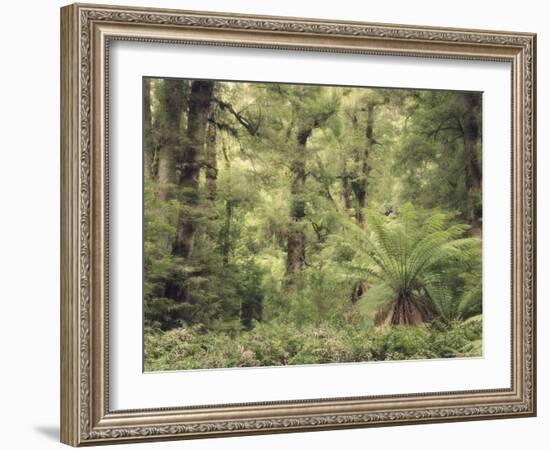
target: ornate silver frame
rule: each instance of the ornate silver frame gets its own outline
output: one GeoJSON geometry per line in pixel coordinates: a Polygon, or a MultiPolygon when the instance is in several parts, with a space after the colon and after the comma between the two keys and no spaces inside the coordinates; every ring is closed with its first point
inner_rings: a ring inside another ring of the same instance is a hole
{"type": "Polygon", "coordinates": [[[74,4],[61,9],[61,206],[61,441],[74,446],[152,440],[190,438],[314,430],[528,416],[536,415],[535,263],[536,259],[535,133],[536,35],[527,33],[438,28],[305,19],[74,4]],[[116,40],[199,43],[215,45],[445,58],[509,61],[512,66],[512,199],[512,385],[509,389],[333,399],[245,404],[240,405],[129,411],[110,411],[108,395],[108,302],[106,297],[108,244],[106,236],[108,203],[106,166],[107,162],[108,114],[106,107],[109,43],[116,40]]]}

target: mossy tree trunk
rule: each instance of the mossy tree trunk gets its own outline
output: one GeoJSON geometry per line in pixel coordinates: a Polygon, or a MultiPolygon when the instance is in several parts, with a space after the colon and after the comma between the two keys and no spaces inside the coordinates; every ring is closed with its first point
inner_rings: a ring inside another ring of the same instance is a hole
{"type": "Polygon", "coordinates": [[[184,104],[185,81],[174,79],[165,79],[163,83],[161,96],[163,116],[161,144],[159,149],[158,158],[158,169],[159,197],[161,201],[167,201],[174,198],[175,190],[177,183],[177,172],[176,172],[181,146],[181,122],[184,104]]]}
{"type": "Polygon", "coordinates": [[[199,202],[199,180],[201,161],[206,142],[208,118],[213,95],[214,81],[192,81],[189,100],[188,121],[181,159],[179,183],[181,202],[184,207],[178,218],[176,237],[173,254],[186,259],[190,256],[193,246],[193,241],[196,228],[196,208],[199,202]]]}
{"type": "MultiPolygon", "coordinates": [[[[365,128],[365,143],[363,149],[357,148],[355,152],[356,156],[356,165],[360,168],[359,173],[356,173],[351,182],[351,188],[354,194],[355,202],[355,206],[354,210],[356,223],[361,227],[365,227],[364,210],[367,205],[369,185],[369,181],[371,169],[370,159],[373,148],[376,142],[374,136],[374,122],[375,108],[379,104],[373,101],[369,101],[365,108],[366,115],[365,128]]],[[[362,297],[366,290],[365,282],[359,279],[352,288],[351,301],[354,305],[362,297]]],[[[353,116],[353,124],[356,128],[358,124],[357,116],[353,116]]]]}
{"type": "Polygon", "coordinates": [[[153,165],[155,148],[154,143],[151,104],[151,79],[144,77],[143,80],[143,106],[142,104],[143,112],[143,173],[144,179],[151,179],[153,175],[153,165]]]}
{"type": "Polygon", "coordinates": [[[305,216],[305,201],[306,163],[306,145],[315,125],[314,120],[310,120],[298,129],[296,136],[296,144],[291,169],[292,176],[290,214],[290,221],[288,230],[287,243],[286,280],[287,285],[294,285],[299,282],[305,261],[306,253],[306,237],[303,228],[303,220],[305,216]]]}
{"type": "MultiPolygon", "coordinates": [[[[351,187],[353,191],[355,199],[355,216],[356,222],[360,225],[364,226],[364,209],[367,204],[367,200],[371,167],[370,160],[370,156],[375,143],[373,132],[374,124],[374,116],[377,103],[373,102],[368,102],[365,108],[366,115],[365,132],[365,143],[363,149],[356,149],[356,162],[360,169],[351,182],[351,187]]],[[[357,126],[357,119],[355,119],[357,126]]]]}
{"type": "Polygon", "coordinates": [[[469,93],[464,95],[465,109],[463,124],[463,130],[465,161],[465,181],[467,194],[468,208],[468,219],[471,226],[470,233],[474,236],[481,236],[480,207],[481,199],[482,175],[481,166],[478,155],[481,136],[480,129],[479,117],[481,105],[481,95],[477,93],[469,93]]]}
{"type": "MultiPolygon", "coordinates": [[[[213,95],[214,81],[192,81],[188,103],[187,126],[185,136],[182,142],[182,150],[178,165],[180,170],[178,193],[181,209],[178,215],[175,241],[173,247],[173,255],[185,261],[189,261],[193,248],[193,243],[197,227],[199,198],[199,182],[201,163],[204,156],[206,142],[208,118],[213,95]]],[[[188,299],[187,279],[180,274],[166,285],[166,296],[180,303],[188,299]]],[[[188,273],[189,278],[198,273],[188,273]]],[[[180,317],[190,321],[190,317],[180,317]]]]}
{"type": "Polygon", "coordinates": [[[216,115],[216,108],[212,103],[207,126],[205,165],[206,193],[206,198],[212,202],[216,199],[217,189],[217,178],[218,174],[216,146],[217,140],[216,115]]]}

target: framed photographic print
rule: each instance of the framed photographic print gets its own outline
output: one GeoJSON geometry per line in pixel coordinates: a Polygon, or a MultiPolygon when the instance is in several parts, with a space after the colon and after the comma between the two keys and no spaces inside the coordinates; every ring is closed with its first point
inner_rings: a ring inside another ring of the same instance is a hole
{"type": "Polygon", "coordinates": [[[61,440],[73,446],[111,443],[528,416],[536,414],[535,287],[535,135],[536,35],[528,33],[455,29],[75,4],[61,9],[62,315],[61,440]]]}

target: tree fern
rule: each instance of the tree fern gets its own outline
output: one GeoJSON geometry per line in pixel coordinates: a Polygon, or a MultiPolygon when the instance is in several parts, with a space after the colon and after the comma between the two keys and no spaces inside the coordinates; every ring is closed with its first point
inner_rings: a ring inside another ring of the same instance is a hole
{"type": "MultiPolygon", "coordinates": [[[[452,320],[474,308],[476,293],[469,293],[458,297],[452,277],[458,269],[466,273],[480,268],[481,252],[481,242],[478,238],[464,237],[468,229],[467,225],[449,224],[446,215],[437,212],[422,218],[412,205],[406,204],[396,218],[391,218],[373,212],[369,213],[367,222],[369,232],[353,262],[355,269],[364,273],[366,277],[372,279],[374,286],[381,283],[390,290],[388,314],[383,321],[388,324],[420,324],[437,316],[447,320],[452,320]]],[[[368,292],[364,301],[370,301],[368,292]]],[[[373,292],[381,292],[377,288],[373,292]]]]}

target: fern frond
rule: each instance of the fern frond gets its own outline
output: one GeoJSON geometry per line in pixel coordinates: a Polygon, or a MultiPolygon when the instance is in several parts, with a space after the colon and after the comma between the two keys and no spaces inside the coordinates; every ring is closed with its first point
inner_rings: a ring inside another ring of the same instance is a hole
{"type": "Polygon", "coordinates": [[[367,213],[367,224],[369,232],[362,235],[363,242],[358,251],[355,261],[371,277],[384,285],[384,289],[391,289],[393,300],[404,294],[417,296],[419,301],[428,301],[444,320],[454,320],[479,309],[479,295],[469,289],[467,294],[463,295],[448,283],[455,284],[449,276],[450,271],[462,270],[466,273],[479,270],[481,262],[481,241],[477,238],[464,237],[469,226],[461,224],[449,224],[445,214],[437,212],[422,218],[411,204],[405,204],[398,217],[393,219],[374,212],[367,213]]]}

